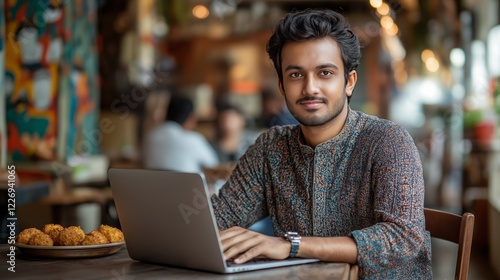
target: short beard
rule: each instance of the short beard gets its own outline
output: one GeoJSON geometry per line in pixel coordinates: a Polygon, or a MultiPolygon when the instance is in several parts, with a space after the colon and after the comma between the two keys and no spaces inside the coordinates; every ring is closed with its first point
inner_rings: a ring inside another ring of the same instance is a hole
{"type": "MultiPolygon", "coordinates": [[[[304,126],[313,127],[322,126],[328,123],[340,115],[344,109],[344,105],[347,98],[346,93],[344,88],[343,98],[340,103],[336,103],[332,113],[322,117],[314,116],[308,117],[300,116],[298,113],[291,109],[292,107],[289,103],[288,99],[286,99],[286,94],[285,97],[286,103],[290,112],[297,120],[300,124],[304,126]]],[[[328,100],[324,103],[328,105],[328,100]]]]}

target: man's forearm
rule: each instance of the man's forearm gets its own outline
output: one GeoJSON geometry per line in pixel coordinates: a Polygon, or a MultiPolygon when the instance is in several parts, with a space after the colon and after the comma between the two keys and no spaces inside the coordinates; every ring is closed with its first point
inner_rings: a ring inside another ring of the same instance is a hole
{"type": "Polygon", "coordinates": [[[357,257],[357,246],[353,238],[349,237],[302,237],[302,239],[297,256],[303,258],[316,258],[328,262],[347,262],[352,264],[356,263],[357,257]]]}

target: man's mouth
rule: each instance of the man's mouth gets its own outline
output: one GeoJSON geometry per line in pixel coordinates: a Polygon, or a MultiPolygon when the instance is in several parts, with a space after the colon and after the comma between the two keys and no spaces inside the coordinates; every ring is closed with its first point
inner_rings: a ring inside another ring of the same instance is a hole
{"type": "Polygon", "coordinates": [[[306,100],[299,100],[297,103],[303,107],[307,109],[316,109],[320,107],[325,103],[323,100],[319,99],[310,99],[306,100]]]}

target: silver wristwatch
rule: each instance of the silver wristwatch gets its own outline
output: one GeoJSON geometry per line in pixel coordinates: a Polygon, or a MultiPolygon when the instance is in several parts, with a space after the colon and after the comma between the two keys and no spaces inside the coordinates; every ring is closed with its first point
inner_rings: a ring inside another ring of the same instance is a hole
{"type": "Polygon", "coordinates": [[[298,253],[301,240],[301,236],[296,232],[287,232],[284,236],[285,239],[291,242],[291,249],[289,257],[292,258],[296,257],[297,253],[298,253]]]}

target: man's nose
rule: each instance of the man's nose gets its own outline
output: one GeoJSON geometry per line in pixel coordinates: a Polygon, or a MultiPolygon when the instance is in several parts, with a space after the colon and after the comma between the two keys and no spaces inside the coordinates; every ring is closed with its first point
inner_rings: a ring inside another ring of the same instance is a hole
{"type": "Polygon", "coordinates": [[[307,76],[306,76],[303,88],[303,94],[306,95],[315,95],[319,93],[319,83],[314,75],[309,75],[307,76]]]}

